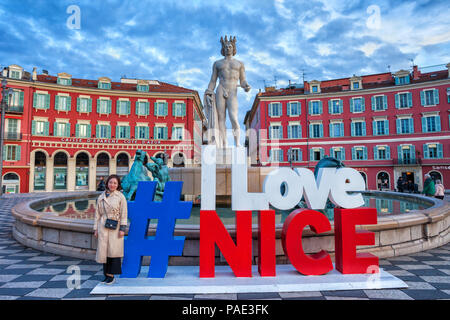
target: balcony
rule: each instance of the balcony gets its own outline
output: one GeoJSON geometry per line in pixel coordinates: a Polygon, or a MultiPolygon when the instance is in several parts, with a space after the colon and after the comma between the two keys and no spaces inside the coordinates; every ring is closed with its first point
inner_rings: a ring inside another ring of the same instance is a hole
{"type": "Polygon", "coordinates": [[[22,140],[22,133],[12,132],[6,132],[4,136],[4,139],[7,140],[11,140],[15,141],[22,140]]]}
{"type": "Polygon", "coordinates": [[[23,106],[15,105],[7,105],[6,110],[5,108],[5,112],[10,113],[20,113],[22,114],[24,110],[23,106]]]}
{"type": "Polygon", "coordinates": [[[394,165],[401,166],[407,165],[412,166],[418,166],[422,164],[422,159],[420,158],[412,158],[410,159],[393,159],[393,161],[394,165]]]}

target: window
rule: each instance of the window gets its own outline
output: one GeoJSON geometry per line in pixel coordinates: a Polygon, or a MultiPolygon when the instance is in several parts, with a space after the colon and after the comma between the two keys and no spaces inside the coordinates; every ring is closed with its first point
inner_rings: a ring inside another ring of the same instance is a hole
{"type": "Polygon", "coordinates": [[[439,143],[427,143],[429,144],[424,144],[423,147],[424,158],[427,159],[438,159],[443,158],[443,145],[439,143]]]}
{"type": "Polygon", "coordinates": [[[163,140],[167,140],[168,138],[168,131],[167,127],[158,126],[154,128],[154,139],[163,140]]]}
{"type": "Polygon", "coordinates": [[[72,85],[72,80],[67,78],[59,78],[58,76],[57,82],[58,84],[63,85],[72,85]]]}
{"type": "Polygon", "coordinates": [[[269,116],[272,117],[277,117],[282,115],[282,107],[281,103],[277,102],[275,103],[270,103],[268,107],[269,109],[269,116]]]}
{"type": "Polygon", "coordinates": [[[290,116],[299,116],[301,113],[301,108],[300,110],[301,105],[300,102],[291,102],[287,104],[287,115],[290,116]]]}
{"type": "Polygon", "coordinates": [[[390,147],[388,146],[375,146],[374,149],[374,160],[386,160],[390,159],[390,147]]]}
{"type": "Polygon", "coordinates": [[[111,83],[105,82],[98,82],[98,88],[103,89],[111,89],[111,83]]]}
{"type": "Polygon", "coordinates": [[[110,125],[102,124],[96,126],[96,137],[99,138],[111,138],[111,129],[110,125]]]}
{"type": "Polygon", "coordinates": [[[412,107],[412,94],[409,92],[405,93],[400,93],[395,95],[395,104],[396,108],[402,109],[403,108],[408,108],[412,107]]]}
{"type": "Polygon", "coordinates": [[[71,107],[71,98],[67,96],[61,96],[57,95],[56,97],[55,95],[55,109],[59,111],[70,111],[71,107]]]}
{"type": "Polygon", "coordinates": [[[319,86],[316,85],[312,86],[312,91],[313,93],[317,93],[318,91],[318,87],[319,86]]]}
{"type": "Polygon", "coordinates": [[[367,148],[364,146],[360,147],[353,147],[352,150],[352,160],[367,160],[367,148]]]}
{"type": "Polygon", "coordinates": [[[92,111],[92,100],[89,98],[77,98],[77,112],[85,112],[87,113],[92,111]]]}
{"type": "Polygon", "coordinates": [[[330,114],[339,114],[343,112],[343,101],[339,99],[337,100],[330,100],[328,101],[329,111],[330,114]]]}
{"type": "Polygon", "coordinates": [[[408,75],[405,76],[397,77],[396,76],[395,81],[396,85],[401,85],[408,84],[410,83],[410,79],[408,75]]]}
{"type": "Polygon", "coordinates": [[[20,79],[20,71],[12,71],[11,70],[10,75],[11,78],[20,79]]]}
{"type": "Polygon", "coordinates": [[[413,118],[402,118],[396,120],[397,130],[397,134],[409,134],[414,133],[414,127],[413,118]]]}
{"type": "Polygon", "coordinates": [[[17,134],[19,130],[18,129],[18,125],[19,121],[18,119],[14,119],[10,118],[8,119],[7,120],[7,133],[12,133],[17,134]]]}
{"type": "Polygon", "coordinates": [[[144,101],[137,101],[136,104],[136,115],[140,115],[145,116],[149,115],[149,103],[144,101]]]}
{"type": "Polygon", "coordinates": [[[34,93],[33,106],[34,107],[38,109],[49,109],[50,105],[50,96],[51,95],[47,94],[34,93]]]}
{"type": "Polygon", "coordinates": [[[301,149],[295,148],[291,148],[293,149],[289,149],[288,154],[288,161],[294,162],[298,162],[302,161],[302,153],[301,149]]]}
{"type": "Polygon", "coordinates": [[[313,123],[315,124],[310,124],[310,137],[313,138],[318,138],[323,137],[323,125],[320,123],[313,123]]]}
{"type": "Polygon", "coordinates": [[[343,147],[334,147],[332,148],[331,149],[331,153],[330,151],[331,156],[338,160],[345,160],[345,151],[343,147]]]}
{"type": "Polygon", "coordinates": [[[281,125],[271,125],[269,128],[269,139],[281,139],[283,138],[283,134],[282,127],[281,125]]]}
{"type": "Polygon", "coordinates": [[[6,161],[16,161],[20,160],[21,148],[20,146],[16,145],[4,145],[3,154],[3,160],[6,161]]]}
{"type": "Polygon", "coordinates": [[[288,127],[288,139],[298,139],[302,137],[301,129],[301,125],[299,124],[290,124],[288,127]]]}
{"type": "Polygon", "coordinates": [[[422,118],[422,131],[425,132],[437,132],[441,131],[440,118],[440,116],[436,115],[434,116],[427,116],[422,118]]]}
{"type": "Polygon", "coordinates": [[[117,126],[116,127],[116,138],[119,139],[129,139],[130,137],[130,127],[128,126],[123,125],[119,125],[117,126]]]}
{"type": "Polygon", "coordinates": [[[157,116],[167,116],[168,114],[168,106],[167,102],[155,102],[154,115],[157,116]]]}
{"type": "Polygon", "coordinates": [[[283,150],[281,149],[272,149],[268,152],[270,152],[270,161],[273,162],[283,162],[283,150]]]}
{"type": "Polygon", "coordinates": [[[55,122],[54,125],[54,136],[63,137],[70,137],[70,123],[60,122],[55,122]]]}
{"type": "Polygon", "coordinates": [[[366,126],[365,122],[359,121],[355,121],[351,123],[351,136],[366,136],[366,126]]]}
{"type": "Polygon", "coordinates": [[[147,85],[137,85],[137,91],[142,92],[148,92],[149,90],[149,86],[147,85]]]}
{"type": "Polygon", "coordinates": [[[351,98],[350,101],[350,112],[356,113],[365,111],[365,103],[363,98],[351,98]]]}
{"type": "Polygon", "coordinates": [[[324,156],[324,152],[323,148],[312,148],[314,149],[310,149],[310,160],[313,161],[320,161],[324,156]]]}
{"type": "Polygon", "coordinates": [[[387,96],[383,96],[374,96],[371,98],[372,108],[373,111],[379,111],[386,110],[387,108],[387,96]]]}
{"type": "Polygon", "coordinates": [[[34,120],[32,122],[32,134],[35,135],[43,135],[48,136],[49,134],[49,123],[48,121],[34,120]]]}
{"type": "Polygon", "coordinates": [[[359,82],[353,82],[352,85],[353,89],[359,89],[360,87],[359,82]]]}
{"type": "Polygon", "coordinates": [[[438,105],[439,103],[439,93],[438,89],[433,89],[429,90],[424,90],[420,92],[421,102],[422,106],[431,106],[438,105]]]}
{"type": "Polygon", "coordinates": [[[173,103],[172,108],[173,113],[172,111],[174,117],[179,116],[186,116],[186,108],[185,103],[181,103],[175,102],[177,103],[173,103]]]}
{"type": "Polygon", "coordinates": [[[23,107],[24,99],[24,91],[14,90],[12,95],[11,96],[7,96],[7,102],[9,107],[23,107]]]}
{"type": "Polygon", "coordinates": [[[85,138],[90,138],[91,136],[91,126],[88,124],[77,124],[76,127],[76,137],[85,138]]]}
{"type": "Polygon", "coordinates": [[[184,127],[178,127],[174,126],[173,128],[172,126],[172,140],[183,140],[183,133],[184,127]]]}
{"type": "Polygon", "coordinates": [[[136,126],[135,129],[135,135],[136,139],[149,139],[149,127],[147,126],[136,126]]]}
{"type": "Polygon", "coordinates": [[[318,115],[322,114],[322,101],[310,101],[309,104],[309,114],[312,115],[318,115]]]}
{"type": "Polygon", "coordinates": [[[415,146],[413,145],[399,145],[398,148],[398,154],[399,162],[402,164],[411,164],[415,163],[415,146]]]}
{"type": "Polygon", "coordinates": [[[122,115],[129,115],[130,113],[130,101],[118,100],[117,103],[117,111],[116,109],[117,114],[122,115]]]}
{"type": "Polygon", "coordinates": [[[389,133],[389,124],[388,120],[376,120],[374,121],[373,122],[373,135],[388,135],[389,133]]]}
{"type": "Polygon", "coordinates": [[[111,112],[111,100],[101,99],[97,99],[97,113],[102,114],[110,114],[111,112]]]}
{"type": "Polygon", "coordinates": [[[343,137],[344,135],[344,126],[343,122],[333,122],[329,124],[330,128],[330,134],[329,132],[330,137],[343,137]]]}

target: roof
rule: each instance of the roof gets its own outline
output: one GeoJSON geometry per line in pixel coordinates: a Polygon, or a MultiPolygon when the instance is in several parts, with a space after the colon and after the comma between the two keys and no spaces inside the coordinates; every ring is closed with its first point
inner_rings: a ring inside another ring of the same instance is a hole
{"type": "MultiPolygon", "coordinates": [[[[160,92],[175,93],[197,93],[197,91],[189,89],[163,82],[158,81],[159,85],[149,84],[149,92],[155,92],[162,93],[160,92]]],[[[98,88],[98,80],[92,80],[84,79],[72,78],[72,87],[93,88],[98,88]]],[[[137,84],[131,83],[111,82],[111,90],[137,91],[137,84]]],[[[58,77],[44,74],[39,74],[41,75],[37,75],[37,81],[42,82],[57,84],[57,78],[58,77]]]]}

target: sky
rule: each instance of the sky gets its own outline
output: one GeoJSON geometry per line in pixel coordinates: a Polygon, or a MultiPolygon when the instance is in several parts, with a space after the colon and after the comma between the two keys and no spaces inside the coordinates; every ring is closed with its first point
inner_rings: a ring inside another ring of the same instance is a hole
{"type": "Polygon", "coordinates": [[[226,0],[166,0],[160,1],[146,0],[1,0],[0,5],[0,67],[17,64],[31,72],[35,66],[40,74],[44,68],[52,75],[65,71],[75,78],[94,79],[105,76],[119,82],[121,77],[158,80],[197,90],[201,98],[210,80],[213,62],[222,58],[220,36],[236,36],[237,50],[236,58],[244,63],[248,82],[253,89],[247,93],[239,89],[239,120],[242,128],[245,114],[251,107],[256,94],[266,86],[286,87],[290,81],[294,83],[315,80],[323,80],[410,69],[413,62],[420,67],[440,65],[437,69],[444,69],[450,58],[450,6],[447,0],[400,1],[396,0],[367,1],[321,0],[296,1],[292,0],[226,0]]]}

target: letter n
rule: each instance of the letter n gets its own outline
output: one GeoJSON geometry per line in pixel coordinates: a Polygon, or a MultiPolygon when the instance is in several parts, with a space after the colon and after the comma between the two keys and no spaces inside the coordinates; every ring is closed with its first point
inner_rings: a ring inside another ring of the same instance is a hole
{"type": "Polygon", "coordinates": [[[215,277],[215,246],[216,244],[228,263],[236,277],[252,277],[252,211],[236,211],[236,245],[224,225],[215,211],[207,210],[200,210],[200,278],[215,277]]]}

